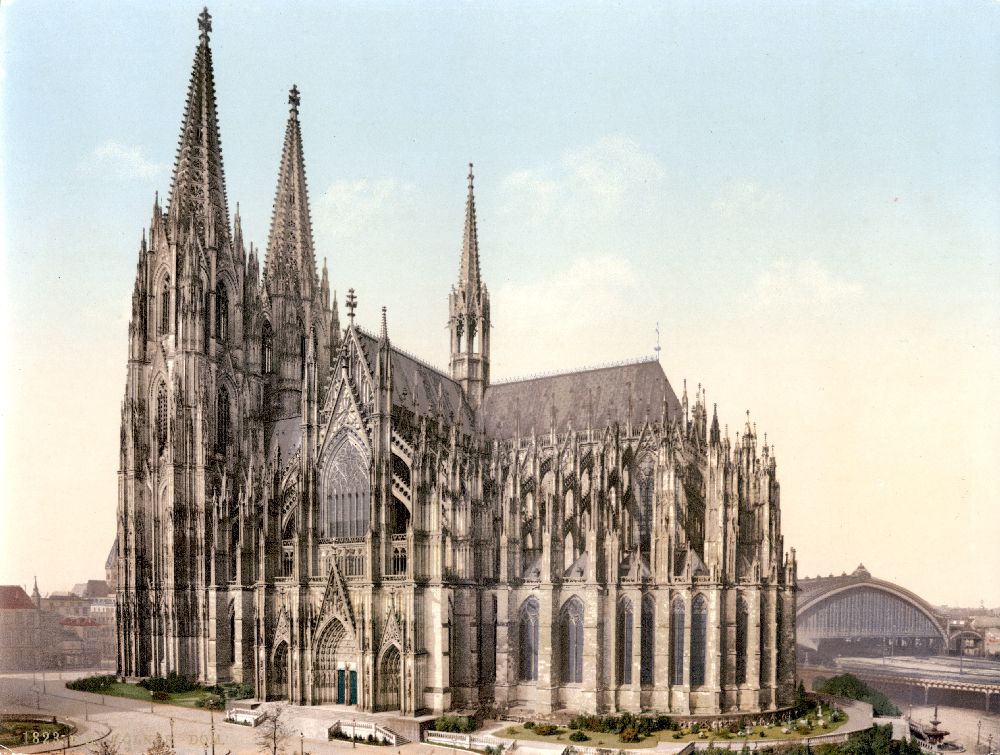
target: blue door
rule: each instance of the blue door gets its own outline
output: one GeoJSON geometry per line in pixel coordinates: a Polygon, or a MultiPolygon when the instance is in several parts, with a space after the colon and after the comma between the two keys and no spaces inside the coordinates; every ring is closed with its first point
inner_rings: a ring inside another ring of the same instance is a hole
{"type": "Polygon", "coordinates": [[[337,669],[337,696],[336,700],[337,704],[344,704],[345,700],[345,671],[342,669],[337,669]]]}
{"type": "Polygon", "coordinates": [[[349,672],[350,676],[350,686],[349,705],[357,705],[357,672],[353,670],[349,672]]]}

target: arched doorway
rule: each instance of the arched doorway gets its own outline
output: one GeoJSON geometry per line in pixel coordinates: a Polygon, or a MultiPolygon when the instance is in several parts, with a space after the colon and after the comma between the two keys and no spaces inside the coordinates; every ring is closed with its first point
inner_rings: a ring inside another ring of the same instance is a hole
{"type": "Polygon", "coordinates": [[[378,710],[401,710],[401,660],[398,648],[394,645],[390,645],[383,654],[378,668],[378,710]]]}
{"type": "Polygon", "coordinates": [[[274,651],[272,662],[270,696],[273,699],[287,700],[289,697],[288,683],[289,679],[289,659],[288,644],[282,641],[274,651]]]}
{"type": "Polygon", "coordinates": [[[330,703],[352,705],[357,705],[358,685],[357,673],[358,651],[353,637],[339,620],[333,619],[322,633],[316,645],[313,675],[313,702],[317,704],[330,703]]]}

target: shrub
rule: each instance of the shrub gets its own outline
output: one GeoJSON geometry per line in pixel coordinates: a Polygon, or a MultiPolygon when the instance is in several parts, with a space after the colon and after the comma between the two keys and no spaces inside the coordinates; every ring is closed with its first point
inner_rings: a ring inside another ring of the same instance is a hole
{"type": "Polygon", "coordinates": [[[701,729],[700,725],[696,722],[691,724],[690,731],[693,734],[697,734],[699,733],[701,729]]]}
{"type": "Polygon", "coordinates": [[[873,711],[876,716],[898,716],[900,711],[884,694],[872,689],[852,674],[844,674],[827,679],[816,687],[818,691],[828,694],[868,702],[873,706],[873,711]]]}
{"type": "Polygon", "coordinates": [[[138,685],[145,688],[151,692],[165,692],[173,694],[193,691],[199,688],[198,684],[189,678],[172,671],[165,677],[160,677],[154,676],[141,680],[138,685]]]}
{"type": "Polygon", "coordinates": [[[474,719],[467,716],[444,715],[437,718],[434,723],[434,728],[438,731],[458,733],[470,733],[474,731],[476,727],[474,719]]]}
{"type": "Polygon", "coordinates": [[[170,697],[169,693],[161,690],[158,690],[151,693],[151,699],[159,702],[168,701],[170,697]]]}
{"type": "Polygon", "coordinates": [[[227,688],[225,696],[231,699],[245,699],[254,697],[255,693],[254,685],[244,682],[227,688]]]}
{"type": "Polygon", "coordinates": [[[641,737],[638,730],[635,726],[629,726],[620,732],[620,738],[623,743],[635,743],[640,741],[641,737]]]}
{"type": "Polygon", "coordinates": [[[524,722],[523,727],[528,730],[531,730],[535,728],[535,724],[534,722],[529,720],[529,721],[524,722]]]}
{"type": "Polygon", "coordinates": [[[97,675],[99,676],[84,677],[67,682],[65,686],[70,689],[88,692],[101,693],[118,681],[114,675],[97,675]]]}
{"type": "Polygon", "coordinates": [[[582,742],[587,741],[590,739],[583,731],[579,730],[574,730],[569,736],[569,740],[576,742],[582,742]]]}
{"type": "Polygon", "coordinates": [[[549,736],[557,734],[559,730],[557,725],[546,723],[542,723],[535,725],[534,730],[537,734],[544,736],[549,736]]]}

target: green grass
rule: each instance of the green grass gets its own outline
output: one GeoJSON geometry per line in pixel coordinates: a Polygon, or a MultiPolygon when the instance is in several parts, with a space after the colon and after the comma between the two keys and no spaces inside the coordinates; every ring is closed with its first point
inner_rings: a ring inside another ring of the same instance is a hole
{"type": "Polygon", "coordinates": [[[684,728],[678,731],[664,730],[642,738],[639,742],[626,743],[616,734],[584,731],[590,740],[582,742],[574,742],[569,739],[572,730],[561,726],[554,735],[544,736],[522,726],[511,726],[498,732],[499,736],[520,740],[548,742],[557,742],[561,744],[614,749],[638,749],[655,747],[659,742],[722,741],[735,741],[740,742],[745,739],[760,740],[796,740],[829,734],[844,726],[847,720],[846,713],[842,721],[832,724],[828,723],[826,728],[815,726],[805,732],[799,733],[794,728],[787,734],[783,733],[784,724],[771,727],[753,727],[747,736],[743,737],[727,732],[705,731],[704,736],[684,728]],[[764,736],[759,735],[763,729],[764,736]]]}
{"type": "Polygon", "coordinates": [[[137,700],[149,703],[172,705],[184,707],[197,707],[196,703],[202,698],[209,697],[210,693],[203,690],[194,690],[177,693],[169,693],[169,699],[161,701],[152,699],[151,693],[146,689],[137,685],[117,682],[93,694],[100,694],[137,700]]]}
{"type": "Polygon", "coordinates": [[[52,741],[73,731],[72,727],[66,724],[34,720],[29,717],[22,719],[13,718],[0,721],[0,745],[13,748],[17,746],[26,744],[30,745],[48,741],[52,741]]]}

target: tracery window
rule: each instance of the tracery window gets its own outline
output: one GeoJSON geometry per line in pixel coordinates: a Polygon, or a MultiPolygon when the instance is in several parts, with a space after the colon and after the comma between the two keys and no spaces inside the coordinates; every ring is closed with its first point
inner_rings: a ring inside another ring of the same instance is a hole
{"type": "Polygon", "coordinates": [[[206,353],[208,352],[211,332],[211,297],[209,292],[204,293],[203,324],[203,347],[206,353]]]}
{"type": "Polygon", "coordinates": [[[574,596],[563,607],[560,618],[561,662],[561,682],[566,683],[582,683],[584,632],[583,626],[584,610],[582,602],[574,596]]]}
{"type": "Polygon", "coordinates": [[[670,631],[671,635],[671,684],[681,686],[684,682],[684,666],[685,654],[684,650],[685,642],[684,636],[685,628],[685,609],[683,599],[678,596],[672,601],[671,608],[670,631]]]}
{"type": "Polygon", "coordinates": [[[705,682],[707,629],[707,602],[703,595],[699,594],[692,603],[691,652],[690,686],[702,686],[705,682]]]}
{"type": "Polygon", "coordinates": [[[216,296],[216,339],[220,341],[225,341],[228,337],[228,325],[229,305],[227,292],[224,283],[220,282],[217,287],[216,296]]]}
{"type": "Polygon", "coordinates": [[[262,327],[261,344],[261,369],[263,374],[270,374],[273,370],[273,333],[269,322],[265,320],[262,327]]]}
{"type": "Polygon", "coordinates": [[[771,657],[767,627],[769,623],[768,618],[769,614],[766,597],[762,595],[761,602],[759,628],[759,640],[760,644],[759,661],[759,678],[761,686],[767,686],[770,681],[770,661],[771,657]]]}
{"type": "Polygon", "coordinates": [[[162,453],[166,447],[168,432],[168,406],[167,393],[165,385],[161,383],[157,392],[156,415],[156,426],[157,448],[158,453],[162,453]]]}
{"type": "Polygon", "coordinates": [[[218,451],[225,451],[228,447],[230,436],[230,407],[228,390],[224,386],[219,389],[217,404],[217,432],[216,443],[218,451]]]}
{"type": "Polygon", "coordinates": [[[161,336],[169,333],[170,327],[170,322],[171,318],[169,279],[168,277],[164,282],[162,289],[160,300],[160,325],[159,330],[161,336]]]}
{"type": "Polygon", "coordinates": [[[324,467],[324,500],[325,510],[322,523],[323,536],[329,538],[343,538],[364,537],[370,525],[370,496],[369,463],[362,451],[351,440],[344,440],[324,467]]]}
{"type": "Polygon", "coordinates": [[[523,603],[519,612],[519,680],[524,681],[536,681],[538,677],[539,621],[539,605],[536,598],[530,597],[523,603]]]}
{"type": "Polygon", "coordinates": [[[633,623],[634,624],[632,601],[626,598],[618,604],[617,631],[617,667],[618,684],[632,684],[633,623]]]}
{"type": "Polygon", "coordinates": [[[653,597],[647,594],[643,597],[641,611],[640,643],[641,647],[640,668],[640,683],[645,685],[654,683],[655,633],[655,605],[653,597]]]}
{"type": "Polygon", "coordinates": [[[745,597],[740,595],[737,600],[735,635],[735,645],[736,653],[735,664],[736,684],[745,684],[747,680],[747,650],[748,628],[748,607],[745,597]]]}

